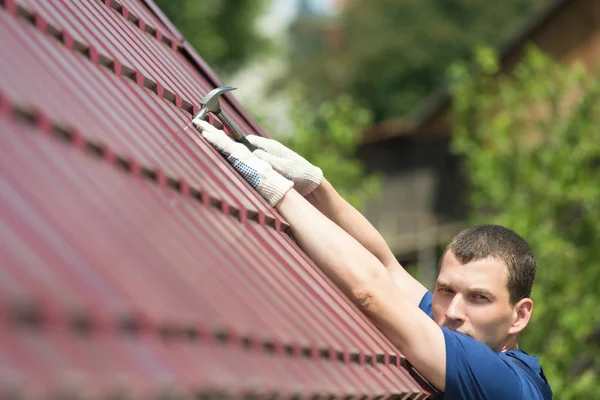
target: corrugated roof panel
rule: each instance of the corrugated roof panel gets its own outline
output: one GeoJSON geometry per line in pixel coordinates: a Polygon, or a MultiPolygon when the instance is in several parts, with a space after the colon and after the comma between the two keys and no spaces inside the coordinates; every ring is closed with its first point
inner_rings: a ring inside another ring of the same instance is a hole
{"type": "MultiPolygon", "coordinates": [[[[171,266],[177,262],[189,265],[183,254],[169,254],[174,260],[161,253],[168,244],[161,236],[165,233],[172,233],[162,223],[168,215],[161,216],[155,208],[153,214],[137,215],[150,201],[144,201],[144,195],[153,195],[139,190],[131,193],[136,184],[123,180],[118,171],[90,169],[94,165],[92,160],[56,149],[51,145],[43,146],[26,139],[34,135],[2,138],[3,148],[11,152],[2,160],[11,192],[21,194],[3,208],[17,215],[22,208],[23,218],[20,222],[39,230],[38,234],[58,252],[71,255],[70,271],[76,287],[84,287],[83,300],[87,293],[98,293],[102,304],[115,294],[124,293],[126,299],[158,323],[172,319],[176,321],[192,321],[198,300],[206,305],[206,313],[210,312],[210,299],[197,298],[198,289],[193,289],[173,272],[179,270],[171,266]],[[122,203],[127,203],[128,215],[118,213],[122,203]],[[24,177],[29,184],[17,186],[24,177]],[[143,236],[155,233],[155,240],[143,236]],[[62,221],[58,226],[51,222],[62,221]],[[102,225],[93,223],[102,220],[102,225]],[[95,246],[85,246],[91,242],[95,246]],[[76,249],[86,249],[83,253],[76,249]]],[[[238,303],[238,315],[245,316],[238,303]]],[[[207,274],[203,280],[210,280],[213,275],[207,274]]],[[[195,279],[186,282],[203,284],[195,279]]],[[[210,293],[211,285],[206,285],[206,292],[210,293]]],[[[235,314],[230,313],[226,316],[231,319],[235,314]]],[[[198,266],[208,265],[199,261],[198,266]]]]}
{"type": "MultiPolygon", "coordinates": [[[[62,3],[50,2],[32,3],[28,6],[34,8],[45,19],[62,27],[68,32],[79,38],[82,42],[90,45],[98,52],[115,59],[125,66],[141,72],[145,76],[193,105],[198,106],[202,98],[211,88],[209,83],[198,78],[197,71],[189,68],[189,63],[177,52],[178,46],[171,47],[141,29],[115,10],[98,1],[86,2],[66,2],[62,3]]],[[[255,132],[244,119],[239,117],[224,100],[223,108],[243,132],[255,132]]]]}
{"type": "MultiPolygon", "coordinates": [[[[228,261],[223,267],[229,266],[229,271],[220,269],[212,275],[221,276],[225,283],[242,277],[235,287],[247,287],[240,292],[261,299],[261,291],[269,296],[276,295],[269,302],[260,306],[256,319],[272,308],[271,304],[287,304],[279,313],[304,316],[303,321],[292,329],[297,337],[301,331],[308,332],[310,343],[318,341],[311,334],[322,331],[325,326],[331,331],[322,333],[330,340],[321,337],[318,348],[330,348],[334,355],[336,351],[344,351],[347,356],[351,353],[366,352],[374,357],[383,353],[386,346],[379,335],[365,335],[357,326],[373,328],[360,319],[362,315],[349,307],[347,300],[329,286],[323,290],[322,285],[330,285],[324,278],[314,279],[315,270],[313,265],[305,262],[303,269],[295,267],[297,261],[292,258],[273,257],[269,254],[285,253],[285,248],[278,248],[270,243],[278,242],[277,238],[267,241],[255,240],[265,231],[250,224],[241,227],[233,226],[222,221],[223,216],[219,213],[208,214],[186,208],[184,203],[178,201],[179,209],[184,215],[170,214],[160,219],[162,209],[143,210],[146,204],[133,197],[125,182],[119,182],[117,191],[103,189],[108,193],[107,202],[117,195],[121,201],[110,209],[117,214],[124,205],[126,213],[129,203],[138,204],[138,208],[130,215],[116,217],[118,221],[127,221],[129,217],[143,220],[153,216],[152,224],[161,227],[160,234],[167,233],[180,247],[177,251],[185,251],[186,246],[200,245],[199,240],[209,236],[212,230],[231,240],[219,240],[237,248],[235,252],[223,249],[222,263],[228,261]],[[190,221],[197,221],[197,226],[190,226],[186,233],[173,237],[172,223],[186,224],[190,221]],[[307,331],[306,320],[318,321],[320,325],[307,331]],[[236,268],[243,259],[248,265],[242,269],[236,268]],[[209,222],[215,225],[207,230],[201,225],[209,222]],[[330,298],[337,298],[337,302],[329,305],[330,298]],[[347,344],[332,346],[340,340],[347,344]],[[136,213],[142,211],[143,215],[137,217],[136,213]],[[331,315],[341,317],[331,319],[331,315]],[[332,342],[331,337],[337,338],[332,342]]],[[[28,178],[33,182],[41,181],[39,189],[54,174],[51,162],[45,162],[41,154],[30,156],[35,158],[48,176],[38,179],[28,178]]],[[[67,199],[53,202],[59,205],[74,198],[69,210],[81,203],[103,197],[97,195],[87,199],[77,199],[73,192],[67,199]]],[[[84,178],[80,178],[76,185],[85,193],[93,193],[96,188],[90,187],[84,178]]],[[[245,298],[240,298],[230,313],[241,312],[240,304],[245,304],[245,298]]],[[[176,271],[180,267],[186,272],[184,264],[174,262],[173,267],[176,271]]],[[[107,216],[100,214],[88,218],[106,220],[107,216]]],[[[211,248],[220,245],[214,241],[203,244],[211,248]]],[[[64,187],[72,187],[74,182],[64,181],[64,187]]],[[[153,229],[145,229],[141,232],[153,232],[153,229]]],[[[136,247],[129,244],[125,248],[131,249],[136,247]]],[[[34,146],[24,146],[24,151],[34,146]]],[[[19,165],[15,160],[10,165],[19,165]]],[[[6,149],[12,149],[11,145],[6,145],[6,149]]],[[[95,186],[100,185],[97,177],[95,186]]],[[[97,172],[93,176],[102,176],[97,172]]],[[[117,179],[111,176],[111,182],[117,179]]],[[[217,283],[211,283],[210,289],[217,283]]],[[[204,253],[203,258],[210,256],[204,253]]]]}
{"type": "MultiPolygon", "coordinates": [[[[79,263],[77,272],[81,280],[89,275],[93,283],[103,282],[118,293],[120,289],[148,315],[171,307],[181,314],[181,321],[194,324],[194,303],[212,304],[230,320],[240,321],[237,332],[283,343],[297,341],[305,347],[332,348],[335,352],[356,353],[362,346],[356,341],[352,326],[341,326],[331,317],[326,320],[322,313],[337,316],[336,308],[322,308],[302,286],[302,276],[285,276],[289,266],[256,251],[262,243],[252,243],[255,232],[250,231],[249,225],[232,225],[227,220],[232,218],[215,211],[207,212],[204,208],[173,196],[165,199],[150,187],[133,184],[115,170],[99,170],[92,160],[40,142],[41,136],[30,135],[1,138],[2,145],[10,154],[3,162],[11,192],[22,194],[17,198],[7,198],[6,209],[32,216],[14,227],[17,231],[20,224],[46,228],[39,236],[57,246],[70,246],[74,249],[85,248],[83,240],[94,240],[94,248],[75,256],[79,263]],[[269,337],[281,321],[290,328],[284,337],[269,337]],[[51,220],[62,220],[60,229],[51,227],[51,220]],[[227,294],[228,284],[240,289],[237,293],[227,294]],[[19,178],[29,183],[19,188],[19,178]],[[319,321],[320,325],[312,329],[312,321],[319,321]],[[159,300],[153,294],[159,292],[164,294],[159,300]],[[109,273],[104,277],[95,273],[102,271],[109,273]],[[103,221],[103,225],[93,225],[95,220],[103,221]],[[228,233],[223,227],[231,227],[228,233]],[[210,270],[219,264],[218,270],[210,270]]],[[[154,322],[158,324],[168,318],[160,312],[154,322]]],[[[93,290],[89,286],[84,293],[93,290]]],[[[78,286],[86,283],[77,281],[78,286]]]]}
{"type": "Polygon", "coordinates": [[[242,205],[249,210],[256,210],[273,218],[279,218],[262,198],[254,192],[246,190],[248,186],[211,147],[203,142],[194,142],[195,131],[189,125],[189,116],[179,110],[171,103],[148,93],[147,89],[138,87],[130,80],[117,76],[62,47],[50,38],[42,36],[29,26],[22,27],[23,22],[17,21],[2,13],[0,17],[3,21],[0,31],[7,40],[0,50],[5,54],[19,54],[18,58],[4,56],[0,66],[3,72],[0,78],[0,87],[18,101],[27,101],[44,110],[53,120],[68,121],[77,129],[108,144],[117,152],[134,157],[138,162],[148,165],[157,165],[166,173],[208,190],[217,197],[225,199],[232,205],[242,205]],[[72,84],[64,88],[63,81],[68,78],[72,84]],[[208,176],[214,179],[202,179],[208,176]]]}
{"type": "MultiPolygon", "coordinates": [[[[186,84],[192,89],[197,88],[198,81],[196,77],[198,76],[198,70],[200,67],[202,74],[202,82],[207,82],[212,85],[216,85],[219,81],[212,71],[208,67],[203,60],[197,58],[194,50],[190,48],[188,42],[183,41],[183,43],[175,47],[177,51],[176,55],[178,60],[176,67],[179,71],[188,77],[191,77],[191,81],[187,80],[186,84]],[[200,64],[192,66],[188,58],[189,58],[200,64]]],[[[256,123],[239,104],[235,98],[230,94],[226,94],[222,96],[223,101],[221,105],[225,113],[227,113],[240,129],[247,134],[254,133],[259,134],[263,134],[262,130],[256,123]]],[[[136,0],[139,5],[144,4],[147,8],[158,9],[151,1],[140,0],[136,0]]],[[[151,44],[156,45],[152,39],[151,44]]],[[[167,19],[162,22],[169,22],[167,19]]],[[[134,30],[138,27],[134,25],[134,30]]],[[[206,93],[201,93],[202,96],[206,93]]],[[[175,77],[178,79],[179,75],[175,77]]]]}
{"type": "MultiPolygon", "coordinates": [[[[217,336],[224,332],[231,339],[241,337],[292,346],[296,343],[314,357],[320,357],[323,348],[335,354],[345,354],[343,362],[350,363],[357,350],[354,346],[367,353],[373,350],[356,341],[360,336],[361,325],[341,327],[334,322],[345,313],[337,307],[322,308],[313,298],[294,287],[300,281],[309,288],[318,288],[318,283],[310,283],[293,277],[275,282],[266,278],[276,267],[287,272],[293,265],[270,263],[267,258],[253,259],[262,256],[237,243],[254,238],[259,230],[275,231],[250,222],[242,223],[166,189],[162,189],[118,170],[116,165],[93,159],[77,148],[53,142],[52,138],[3,118],[0,145],[7,152],[0,165],[5,173],[2,195],[3,224],[7,224],[13,234],[25,239],[36,235],[26,229],[34,230],[47,245],[36,249],[36,265],[16,265],[18,271],[40,268],[55,258],[52,253],[62,253],[68,260],[49,266],[45,273],[53,273],[74,288],[81,288],[76,299],[64,299],[46,286],[29,285],[43,293],[31,293],[30,304],[40,298],[45,302],[40,308],[58,310],[55,315],[42,315],[57,321],[74,319],[73,313],[91,313],[90,324],[116,324],[122,316],[138,315],[151,326],[194,327],[199,325],[217,336]],[[113,304],[121,298],[121,307],[98,310],[95,304],[113,304]],[[238,290],[243,296],[229,296],[227,283],[238,290]],[[294,314],[294,302],[308,312],[294,314]],[[335,340],[348,331],[347,342],[335,340]],[[328,313],[329,321],[322,321],[320,313],[328,313]],[[231,227],[230,235],[216,228],[231,227]],[[266,297],[275,307],[260,301],[266,297]],[[255,285],[261,289],[252,291],[255,285]]],[[[386,380],[378,374],[373,377],[377,385],[384,385],[386,380]]],[[[371,360],[377,360],[378,354],[371,353],[371,360]]],[[[7,304],[14,304],[14,299],[6,298],[7,304]]],[[[35,279],[35,274],[20,280],[35,279]]]]}
{"type": "MultiPolygon", "coordinates": [[[[399,363],[399,353],[280,229],[281,218],[235,173],[227,163],[188,126],[194,106],[219,81],[183,39],[150,1],[128,0],[123,8],[116,0],[75,2],[7,0],[0,3],[0,146],[0,224],[0,257],[9,264],[0,266],[0,315],[11,324],[0,326],[0,393],[24,387],[39,400],[61,395],[109,397],[124,389],[135,397],[157,396],[166,389],[190,395],[225,393],[235,397],[257,394],[287,397],[423,398],[428,395],[399,363]]],[[[228,93],[223,108],[246,132],[263,132],[228,93]]]]}
{"type": "MultiPolygon", "coordinates": [[[[207,394],[218,391],[239,394],[276,394],[285,398],[297,395],[308,397],[312,395],[359,398],[364,396],[371,398],[388,395],[396,395],[400,398],[420,398],[418,386],[411,387],[408,394],[377,380],[378,369],[365,366],[345,366],[339,363],[322,360],[298,359],[249,351],[232,346],[219,346],[203,340],[192,342],[171,340],[166,342],[155,336],[139,334],[102,333],[80,333],[67,330],[33,330],[29,326],[17,331],[3,326],[0,330],[0,353],[4,355],[5,365],[16,376],[27,377],[36,371],[39,378],[24,387],[25,393],[41,398],[48,398],[59,393],[66,395],[81,392],[81,397],[95,395],[106,397],[110,394],[135,395],[139,398],[170,392],[185,394],[207,394]],[[204,360],[212,360],[209,366],[204,360]]],[[[388,373],[401,380],[400,371],[391,366],[388,373]]]]}
{"type": "Polygon", "coordinates": [[[207,83],[200,81],[194,81],[184,74],[180,66],[172,62],[168,66],[166,62],[175,60],[175,52],[164,44],[142,31],[113,10],[97,2],[72,2],[60,8],[70,15],[70,19],[82,34],[85,41],[95,46],[104,45],[104,50],[97,48],[99,52],[111,55],[126,65],[138,70],[148,78],[160,83],[166,88],[181,96],[194,104],[198,104],[204,95],[210,88],[207,83]]]}
{"type": "Polygon", "coordinates": [[[172,29],[159,18],[147,7],[141,2],[137,0],[103,0],[103,3],[117,9],[121,5],[127,9],[129,14],[133,14],[142,21],[156,29],[163,35],[171,38],[178,42],[184,38],[181,35],[176,29],[172,29]]]}
{"type": "MultiPolygon", "coordinates": [[[[181,41],[180,33],[171,31],[150,9],[137,1],[125,0],[97,0],[94,2],[102,3],[105,7],[113,9],[122,14],[127,14],[132,22],[137,19],[143,21],[148,25],[159,32],[159,36],[172,39],[176,42],[181,41]],[[125,12],[122,11],[124,6],[125,12]]],[[[64,7],[68,6],[72,1],[53,2],[36,0],[12,0],[16,3],[33,11],[48,10],[47,6],[54,8],[55,6],[64,7]],[[52,4],[42,4],[44,3],[54,3],[52,4]]],[[[67,20],[62,19],[54,20],[59,22],[59,26],[66,27],[71,23],[67,20]]]]}

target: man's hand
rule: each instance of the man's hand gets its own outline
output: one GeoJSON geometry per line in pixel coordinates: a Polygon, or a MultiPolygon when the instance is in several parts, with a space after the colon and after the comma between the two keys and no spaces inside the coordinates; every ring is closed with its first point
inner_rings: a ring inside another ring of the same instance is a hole
{"type": "Polygon", "coordinates": [[[305,159],[276,140],[270,139],[255,135],[246,136],[248,141],[259,148],[259,150],[254,150],[254,154],[261,159],[269,163],[277,172],[293,181],[295,185],[295,189],[304,197],[314,191],[321,183],[323,179],[323,173],[321,169],[311,164],[305,159]]]}
{"type": "Polygon", "coordinates": [[[285,178],[273,169],[269,163],[260,159],[242,144],[234,141],[221,130],[217,129],[206,121],[198,120],[193,123],[201,133],[203,137],[225,156],[228,161],[239,174],[264,198],[268,201],[271,206],[276,206],[284,196],[294,185],[292,181],[285,178]]]}

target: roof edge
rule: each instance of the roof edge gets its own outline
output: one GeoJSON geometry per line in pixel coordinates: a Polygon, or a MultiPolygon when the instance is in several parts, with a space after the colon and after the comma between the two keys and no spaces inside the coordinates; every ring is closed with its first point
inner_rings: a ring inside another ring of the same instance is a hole
{"type": "MultiPolygon", "coordinates": [[[[205,60],[200,55],[174,25],[162,10],[156,4],[153,0],[141,0],[144,4],[177,38],[179,42],[178,50],[198,72],[206,80],[214,87],[225,86],[218,76],[205,60]]],[[[221,98],[224,98],[239,115],[254,129],[255,133],[264,136],[268,136],[266,132],[233,95],[230,91],[222,95],[221,98]]]]}
{"type": "MultiPolygon", "coordinates": [[[[496,47],[501,65],[511,56],[520,50],[527,40],[546,25],[553,17],[567,6],[575,0],[553,0],[550,4],[540,10],[528,21],[511,37],[496,47]]],[[[446,106],[450,103],[451,98],[447,83],[436,90],[421,112],[416,113],[419,117],[417,127],[421,127],[430,119],[437,115],[446,106]]]]}
{"type": "MultiPolygon", "coordinates": [[[[575,0],[551,0],[551,2],[536,13],[519,29],[509,39],[495,47],[498,52],[501,65],[511,56],[518,52],[531,36],[532,36],[541,29],[558,13],[575,0]]],[[[394,135],[390,133],[380,140],[382,141],[389,140],[398,137],[404,137],[411,134],[421,132],[423,127],[432,119],[441,113],[451,102],[451,97],[447,82],[433,91],[431,95],[426,98],[416,112],[415,123],[408,131],[401,131],[394,135]]],[[[368,142],[374,142],[378,140],[375,139],[368,142]]]]}

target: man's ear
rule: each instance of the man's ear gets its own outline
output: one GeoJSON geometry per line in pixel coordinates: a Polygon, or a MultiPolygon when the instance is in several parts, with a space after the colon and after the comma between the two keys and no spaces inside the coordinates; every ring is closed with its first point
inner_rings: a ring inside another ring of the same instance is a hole
{"type": "Polygon", "coordinates": [[[521,332],[527,325],[530,319],[533,308],[533,301],[529,298],[524,298],[515,305],[513,309],[513,318],[511,326],[509,330],[509,334],[517,334],[521,332]]]}

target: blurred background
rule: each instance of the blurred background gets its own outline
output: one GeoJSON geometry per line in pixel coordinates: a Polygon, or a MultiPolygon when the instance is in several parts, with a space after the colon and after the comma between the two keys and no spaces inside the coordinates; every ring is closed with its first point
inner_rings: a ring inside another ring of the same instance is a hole
{"type": "Polygon", "coordinates": [[[539,262],[533,297],[536,306],[532,322],[520,341],[524,350],[539,356],[557,399],[597,398],[600,385],[600,113],[600,1],[594,0],[333,0],[155,0],[226,84],[238,87],[235,95],[272,137],[281,140],[319,166],[347,200],[363,211],[386,239],[400,261],[430,287],[436,278],[439,256],[450,239],[461,229],[475,223],[498,223],[514,229],[532,245],[539,262]]]}

